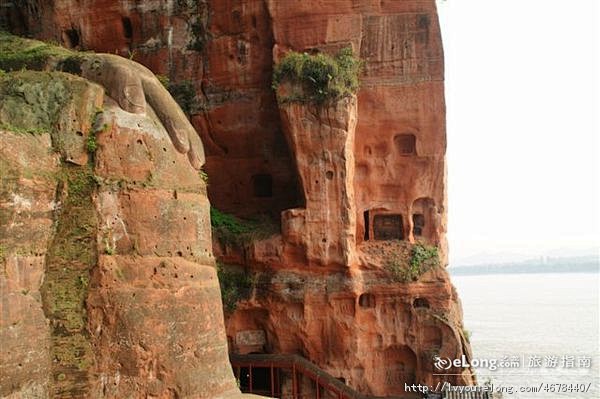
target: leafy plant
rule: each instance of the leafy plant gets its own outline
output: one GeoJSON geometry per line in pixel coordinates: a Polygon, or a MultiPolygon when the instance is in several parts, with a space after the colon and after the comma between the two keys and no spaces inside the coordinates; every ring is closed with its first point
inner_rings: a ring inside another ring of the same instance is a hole
{"type": "Polygon", "coordinates": [[[87,138],[86,143],[86,148],[88,152],[88,153],[93,154],[95,153],[97,149],[97,145],[96,136],[94,132],[90,132],[90,133],[87,138]]]}
{"type": "Polygon", "coordinates": [[[420,276],[432,268],[439,266],[439,257],[437,247],[433,246],[429,246],[419,242],[413,245],[410,250],[409,254],[396,252],[392,253],[384,263],[385,269],[391,274],[392,278],[396,281],[405,283],[413,281],[417,281],[420,276]]]}
{"type": "Polygon", "coordinates": [[[428,265],[431,266],[439,266],[439,259],[437,247],[433,246],[428,246],[422,243],[416,243],[412,248],[411,254],[410,263],[411,268],[418,269],[428,265]]]}
{"type": "Polygon", "coordinates": [[[208,185],[208,175],[205,171],[201,169],[199,172],[199,175],[201,179],[204,183],[208,185]]]}
{"type": "Polygon", "coordinates": [[[217,262],[217,271],[221,292],[223,307],[226,313],[232,313],[236,308],[238,302],[245,299],[249,299],[253,289],[255,282],[247,272],[243,270],[217,262]]]}
{"type": "Polygon", "coordinates": [[[272,87],[276,92],[283,82],[289,82],[297,87],[292,93],[285,93],[279,100],[285,102],[309,102],[322,103],[328,100],[334,100],[348,96],[356,92],[359,86],[359,76],[362,66],[362,62],[354,56],[351,47],[342,48],[334,57],[322,53],[311,55],[305,53],[289,52],[274,69],[272,87]]]}
{"type": "Polygon", "coordinates": [[[186,80],[179,82],[169,82],[167,88],[170,93],[182,109],[188,116],[194,113],[198,110],[199,106],[198,102],[196,98],[196,91],[192,82],[188,80],[186,80]]]}
{"type": "Polygon", "coordinates": [[[202,52],[210,39],[210,34],[206,27],[206,23],[201,20],[196,20],[190,24],[191,40],[187,47],[190,51],[191,50],[202,52]]]}
{"type": "Polygon", "coordinates": [[[211,207],[210,211],[212,231],[221,243],[225,245],[232,245],[240,247],[245,245],[255,240],[268,237],[276,232],[277,228],[271,219],[267,217],[258,218],[253,220],[244,220],[232,215],[220,211],[215,208],[211,207]]]}
{"type": "Polygon", "coordinates": [[[164,75],[158,74],[156,74],[156,76],[159,81],[165,88],[169,89],[170,81],[169,77],[164,75]]]}
{"type": "Polygon", "coordinates": [[[108,238],[105,237],[104,240],[105,247],[104,248],[104,253],[108,255],[114,255],[116,252],[116,247],[113,242],[112,246],[111,244],[108,239],[108,238]]]}

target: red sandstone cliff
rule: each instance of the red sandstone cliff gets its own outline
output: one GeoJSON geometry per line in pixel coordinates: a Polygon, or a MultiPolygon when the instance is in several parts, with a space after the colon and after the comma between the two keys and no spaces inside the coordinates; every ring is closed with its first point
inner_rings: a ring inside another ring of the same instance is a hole
{"type": "MultiPolygon", "coordinates": [[[[300,353],[360,391],[380,395],[401,394],[404,382],[434,382],[432,357],[436,354],[453,358],[470,351],[462,332],[460,303],[444,268],[432,268],[412,283],[392,280],[385,266],[396,253],[406,253],[417,239],[438,247],[442,267],[446,262],[445,111],[443,88],[443,54],[434,0],[362,1],[317,1],[229,0],[125,3],[99,0],[83,4],[68,2],[31,2],[29,9],[4,9],[2,17],[13,31],[59,41],[69,47],[130,55],[156,73],[170,78],[172,92],[179,98],[204,144],[211,202],[217,208],[243,217],[267,213],[281,223],[281,233],[242,248],[214,248],[222,259],[236,262],[255,273],[257,282],[251,298],[239,304],[226,321],[231,351],[300,353]],[[326,106],[278,104],[271,87],[272,66],[289,50],[332,53],[349,45],[366,63],[357,95],[326,106]],[[263,331],[266,340],[249,344],[245,337],[253,331],[263,331]]],[[[471,382],[472,378],[468,371],[450,382],[471,382]]],[[[129,214],[131,221],[145,218],[141,211],[129,214]]],[[[118,166],[111,163],[107,174],[118,166]]]]}
{"type": "Polygon", "coordinates": [[[141,65],[113,55],[76,55],[53,49],[39,42],[1,35],[1,68],[18,70],[0,75],[0,212],[1,218],[0,396],[14,398],[121,398],[125,397],[188,398],[208,398],[238,392],[228,360],[219,288],[212,253],[207,189],[197,170],[204,161],[201,143],[181,110],[153,74],[141,65]],[[77,70],[84,78],[63,72],[21,71],[21,67],[49,70],[66,68],[77,70]]]}

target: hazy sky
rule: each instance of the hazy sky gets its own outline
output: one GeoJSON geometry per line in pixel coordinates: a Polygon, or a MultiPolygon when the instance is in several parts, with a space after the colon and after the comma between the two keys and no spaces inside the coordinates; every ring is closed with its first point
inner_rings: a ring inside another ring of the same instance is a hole
{"type": "Polygon", "coordinates": [[[552,249],[597,248],[600,241],[600,174],[599,169],[600,93],[600,0],[449,0],[437,2],[445,51],[448,152],[450,258],[453,262],[483,253],[505,253],[537,255],[552,249]]]}

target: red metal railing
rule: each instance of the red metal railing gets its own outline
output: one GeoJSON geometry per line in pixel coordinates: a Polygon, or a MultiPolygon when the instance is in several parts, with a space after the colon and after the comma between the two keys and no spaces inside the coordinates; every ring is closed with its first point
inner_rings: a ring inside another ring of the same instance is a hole
{"type": "Polygon", "coordinates": [[[245,392],[266,395],[273,397],[281,397],[280,387],[282,370],[290,372],[292,381],[292,399],[299,399],[299,376],[309,379],[315,384],[315,399],[321,399],[321,391],[328,392],[336,399],[376,399],[376,397],[363,395],[348,386],[303,357],[296,355],[276,355],[262,354],[240,355],[231,354],[230,359],[235,375],[239,380],[243,377],[247,378],[248,385],[243,387],[245,392]],[[270,377],[270,391],[260,390],[255,390],[253,384],[254,370],[259,369],[268,369],[270,377]],[[242,376],[242,371],[247,372],[246,376],[242,376]]]}

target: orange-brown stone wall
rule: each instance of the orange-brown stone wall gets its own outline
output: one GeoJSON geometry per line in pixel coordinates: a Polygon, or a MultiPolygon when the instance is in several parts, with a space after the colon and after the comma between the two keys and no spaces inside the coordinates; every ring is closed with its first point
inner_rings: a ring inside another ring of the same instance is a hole
{"type": "MultiPolygon", "coordinates": [[[[250,300],[242,302],[226,322],[231,343],[240,331],[264,330],[267,352],[300,353],[360,391],[377,395],[399,394],[400,381],[433,382],[432,355],[456,357],[471,350],[463,334],[460,303],[444,268],[436,268],[410,284],[391,281],[383,267],[382,257],[399,249],[395,243],[375,242],[375,217],[400,214],[404,243],[419,239],[437,245],[443,267],[446,263],[445,115],[442,44],[434,0],[338,0],[326,1],[226,0],[128,3],[95,0],[76,5],[72,2],[49,2],[22,17],[18,28],[37,36],[73,45],[69,31],[77,31],[79,48],[113,52],[132,57],[182,87],[191,88],[190,117],[205,147],[208,195],[214,207],[242,216],[268,213],[282,222],[282,234],[256,243],[229,257],[261,276],[250,300]],[[278,104],[271,88],[272,67],[288,50],[333,52],[350,45],[365,63],[361,86],[349,109],[336,103],[331,114],[301,106],[288,108],[278,104]],[[331,154],[344,154],[338,143],[324,151],[315,140],[294,141],[292,137],[307,133],[327,135],[340,124],[351,139],[350,157],[340,156],[330,165],[331,154]],[[331,166],[333,172],[345,171],[342,180],[332,179],[331,190],[323,196],[313,179],[320,170],[310,168],[313,153],[315,162],[331,166]],[[272,175],[272,196],[255,196],[252,176],[272,175]],[[413,215],[423,215],[424,226],[416,237],[413,222],[413,215]],[[429,306],[415,306],[415,299],[425,299],[429,306]],[[371,223],[365,226],[365,210],[371,223]]],[[[452,382],[471,382],[474,378],[467,372],[452,382]]],[[[215,254],[224,255],[223,248],[216,247],[215,254]]],[[[244,350],[231,344],[231,351],[244,350]]]]}

